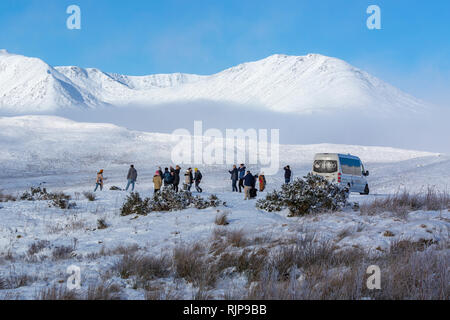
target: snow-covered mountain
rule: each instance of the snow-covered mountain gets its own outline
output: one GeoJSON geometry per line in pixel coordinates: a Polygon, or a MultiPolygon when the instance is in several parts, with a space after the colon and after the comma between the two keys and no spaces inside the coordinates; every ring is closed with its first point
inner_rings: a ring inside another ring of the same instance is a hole
{"type": "Polygon", "coordinates": [[[82,107],[95,107],[103,105],[154,105],[166,103],[178,103],[202,100],[217,102],[228,102],[252,106],[263,107],[273,111],[298,113],[327,112],[356,108],[360,110],[381,112],[387,114],[396,114],[404,112],[416,112],[425,109],[424,103],[375,77],[338,59],[316,54],[300,56],[274,55],[262,60],[239,65],[210,76],[204,76],[185,74],[164,74],[145,76],[129,76],[103,72],[97,69],[73,67],[53,67],[39,59],[9,53],[5,50],[0,50],[0,110],[23,113],[41,111],[53,111],[61,108],[77,106],[82,107]]]}

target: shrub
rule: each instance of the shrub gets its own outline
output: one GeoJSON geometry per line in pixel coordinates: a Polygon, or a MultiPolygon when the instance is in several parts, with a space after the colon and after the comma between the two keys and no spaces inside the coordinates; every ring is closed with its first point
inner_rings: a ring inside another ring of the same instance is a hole
{"type": "Polygon", "coordinates": [[[46,240],[40,240],[35,242],[30,245],[27,252],[29,256],[32,256],[38,253],[44,249],[50,246],[50,242],[46,240]]]}
{"type": "Polygon", "coordinates": [[[103,218],[97,220],[97,229],[101,230],[104,229],[108,228],[108,224],[107,224],[105,219],[103,218]]]}
{"type": "Polygon", "coordinates": [[[281,191],[276,190],[268,194],[265,199],[261,199],[257,201],[257,208],[271,212],[274,211],[280,211],[286,208],[289,208],[289,216],[299,216],[326,211],[336,211],[341,209],[347,204],[347,189],[331,183],[324,178],[317,175],[309,174],[302,179],[297,179],[290,184],[286,184],[282,186],[281,191]]]}
{"type": "Polygon", "coordinates": [[[128,279],[134,275],[137,279],[137,283],[142,284],[141,287],[145,287],[145,284],[149,281],[159,278],[167,277],[169,274],[169,270],[171,263],[167,256],[164,255],[160,256],[141,256],[134,253],[130,254],[126,254],[114,265],[113,270],[117,272],[122,279],[128,279]]]}
{"type": "Polygon", "coordinates": [[[26,191],[20,196],[20,200],[27,201],[37,201],[44,200],[49,201],[49,206],[52,206],[63,209],[71,209],[76,207],[76,202],[70,202],[71,196],[66,194],[62,192],[55,193],[51,193],[47,192],[46,188],[36,187],[31,187],[30,192],[26,191]]]}
{"type": "Polygon", "coordinates": [[[146,215],[151,212],[150,202],[150,198],[145,198],[143,201],[138,192],[132,192],[127,198],[123,205],[121,209],[121,216],[125,216],[133,214],[142,215],[146,215]]]}
{"type": "Polygon", "coordinates": [[[53,249],[52,254],[54,260],[63,260],[68,259],[72,257],[73,249],[73,247],[69,246],[58,246],[53,249]]]}
{"type": "Polygon", "coordinates": [[[161,192],[154,195],[152,199],[148,198],[142,199],[138,193],[132,193],[128,196],[121,209],[121,215],[126,216],[131,214],[146,215],[153,211],[158,212],[162,212],[177,211],[185,209],[189,207],[194,207],[198,209],[204,209],[210,207],[216,207],[222,204],[226,205],[220,201],[215,195],[212,195],[206,200],[199,196],[193,197],[191,193],[187,191],[178,192],[178,193],[170,189],[166,189],[161,192]]]}
{"type": "Polygon", "coordinates": [[[52,254],[54,260],[63,260],[71,258],[73,255],[73,253],[76,249],[78,241],[76,238],[74,238],[71,245],[67,246],[58,246],[53,249],[52,254]]]}
{"type": "Polygon", "coordinates": [[[193,201],[192,193],[184,191],[177,193],[170,189],[164,189],[162,192],[155,194],[151,202],[151,211],[175,211],[182,210],[190,206],[193,201]]]}
{"type": "Polygon", "coordinates": [[[84,197],[87,199],[89,200],[87,201],[91,201],[91,202],[96,200],[96,195],[92,192],[83,192],[84,197]]]}
{"type": "Polygon", "coordinates": [[[50,200],[47,198],[49,194],[47,192],[46,188],[36,187],[31,187],[30,190],[30,192],[26,191],[21,195],[20,200],[34,201],[37,200],[50,200]]]}

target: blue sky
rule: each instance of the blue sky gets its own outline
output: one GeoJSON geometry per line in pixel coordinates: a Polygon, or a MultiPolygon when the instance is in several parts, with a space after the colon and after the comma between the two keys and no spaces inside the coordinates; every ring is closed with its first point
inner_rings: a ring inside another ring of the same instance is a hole
{"type": "Polygon", "coordinates": [[[259,0],[133,0],[126,1],[106,0],[35,0],[1,0],[0,5],[0,47],[13,52],[41,58],[52,65],[78,65],[84,67],[96,67],[106,71],[134,75],[177,72],[211,74],[240,63],[260,59],[275,53],[302,55],[309,53],[319,53],[343,59],[421,98],[440,104],[449,104],[450,70],[450,1],[378,0],[318,0],[314,1],[284,0],[275,1],[259,0]],[[73,3],[80,6],[82,14],[82,30],[68,30],[66,26],[66,8],[73,3]],[[367,6],[375,4],[381,8],[382,30],[368,30],[366,26],[367,6]]]}

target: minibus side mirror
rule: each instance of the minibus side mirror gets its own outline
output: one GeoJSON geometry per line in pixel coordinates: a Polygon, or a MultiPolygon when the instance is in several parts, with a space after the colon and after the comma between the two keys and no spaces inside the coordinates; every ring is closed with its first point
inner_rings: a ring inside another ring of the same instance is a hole
{"type": "Polygon", "coordinates": [[[369,171],[368,170],[364,172],[364,176],[369,176],[369,171]]]}

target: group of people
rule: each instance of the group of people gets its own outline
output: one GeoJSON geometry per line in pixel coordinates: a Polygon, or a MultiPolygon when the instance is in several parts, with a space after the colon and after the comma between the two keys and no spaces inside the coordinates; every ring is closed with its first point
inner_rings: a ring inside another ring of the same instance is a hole
{"type": "MultiPolygon", "coordinates": [[[[265,190],[267,182],[264,173],[254,175],[247,169],[244,164],[240,164],[238,168],[235,164],[229,172],[231,174],[232,186],[232,192],[237,192],[245,194],[244,200],[255,198],[257,194],[256,183],[259,182],[259,191],[261,192],[265,190]]],[[[176,164],[175,169],[171,166],[163,171],[160,166],[153,176],[154,192],[155,194],[161,191],[162,187],[167,188],[172,188],[175,192],[179,192],[181,167],[176,164]]],[[[188,168],[184,174],[184,178],[183,189],[187,191],[191,191],[193,183],[197,192],[201,193],[203,190],[200,186],[203,176],[199,169],[195,168],[193,173],[192,168],[188,168]]],[[[131,165],[127,175],[127,184],[125,189],[127,192],[130,186],[133,192],[138,175],[134,165],[131,165]]],[[[97,173],[96,184],[94,191],[95,193],[99,187],[103,191],[104,178],[102,169],[97,173]]],[[[290,183],[292,172],[289,165],[284,167],[284,176],[286,184],[290,183]]]]}
{"type": "MultiPolygon", "coordinates": [[[[160,192],[163,186],[166,188],[172,188],[175,192],[179,192],[180,176],[181,169],[178,165],[175,167],[165,168],[164,173],[160,166],[153,176],[154,193],[160,192]]],[[[190,191],[194,183],[197,192],[201,193],[203,190],[200,186],[203,177],[201,172],[196,168],[192,172],[192,168],[188,168],[183,176],[185,177],[183,186],[184,190],[190,191]]],[[[127,184],[125,190],[127,192],[131,185],[131,191],[134,191],[138,175],[134,165],[131,165],[127,175],[127,184]]],[[[99,187],[102,192],[105,179],[103,175],[104,171],[102,168],[97,174],[94,192],[96,192],[99,187]]]]}
{"type": "MultiPolygon", "coordinates": [[[[160,166],[153,177],[154,189],[154,193],[160,192],[162,186],[164,185],[164,188],[168,188],[172,187],[175,192],[179,192],[180,176],[181,168],[177,165],[174,169],[173,167],[167,168],[167,166],[163,172],[160,166]]],[[[200,171],[196,167],[193,174],[192,168],[188,168],[184,175],[184,180],[183,189],[189,191],[191,190],[193,184],[195,184],[196,191],[200,193],[204,191],[202,189],[200,186],[201,181],[203,177],[200,171]]]]}
{"type": "Polygon", "coordinates": [[[235,164],[229,172],[231,174],[232,186],[232,192],[237,192],[242,193],[243,190],[245,195],[244,200],[255,198],[257,194],[256,187],[256,182],[259,181],[259,191],[261,192],[265,190],[266,186],[266,181],[265,176],[263,172],[258,175],[253,175],[248,169],[246,172],[246,168],[244,164],[240,164],[238,168],[235,164]]]}

